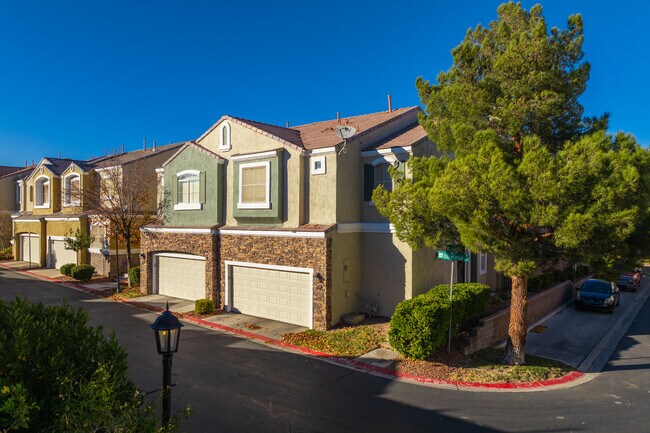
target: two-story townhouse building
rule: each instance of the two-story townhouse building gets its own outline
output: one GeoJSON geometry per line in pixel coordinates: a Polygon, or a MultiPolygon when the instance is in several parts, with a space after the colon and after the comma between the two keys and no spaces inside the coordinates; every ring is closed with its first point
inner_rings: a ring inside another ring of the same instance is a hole
{"type": "MultiPolygon", "coordinates": [[[[95,194],[102,179],[102,171],[118,167],[122,176],[135,176],[151,189],[147,210],[156,208],[156,168],[177,149],[177,144],[96,158],[86,161],[63,158],[43,158],[27,177],[17,181],[16,191],[21,191],[21,211],[13,215],[14,256],[16,260],[27,261],[39,267],[58,268],[67,263],[92,263],[98,272],[105,275],[115,273],[117,257],[121,257],[122,270],[126,271],[125,251],[122,244],[116,249],[115,238],[106,235],[111,232],[106,223],[96,216],[88,197],[95,194]],[[78,258],[74,251],[65,249],[65,237],[74,235],[77,231],[95,236],[95,242],[88,251],[81,251],[78,258]]],[[[134,263],[138,261],[138,248],[132,250],[134,263]]]]}
{"type": "MultiPolygon", "coordinates": [[[[9,215],[15,214],[21,211],[25,204],[24,202],[22,181],[32,172],[34,166],[24,167],[16,167],[0,166],[0,213],[5,213],[9,215]]],[[[10,238],[12,237],[12,225],[1,224],[0,227],[0,246],[5,247],[9,245],[10,238]]]]}
{"type": "Polygon", "coordinates": [[[449,282],[449,265],[435,260],[433,250],[414,251],[397,238],[391,225],[378,213],[371,200],[372,191],[378,184],[390,189],[393,185],[387,170],[390,165],[403,168],[410,156],[438,155],[437,149],[417,122],[418,106],[292,127],[282,127],[225,115],[195,141],[186,144],[159,169],[159,181],[166,206],[163,220],[143,228],[141,243],[141,282],[143,290],[186,299],[209,298],[225,309],[324,330],[338,322],[342,314],[359,311],[389,316],[400,301],[422,293],[435,284],[449,282]]]}

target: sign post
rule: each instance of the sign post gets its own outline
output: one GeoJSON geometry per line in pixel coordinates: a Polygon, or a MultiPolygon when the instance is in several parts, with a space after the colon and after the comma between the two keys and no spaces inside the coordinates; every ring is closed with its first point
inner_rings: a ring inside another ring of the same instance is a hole
{"type": "Polygon", "coordinates": [[[462,261],[466,262],[469,261],[469,254],[465,253],[464,248],[460,245],[447,245],[446,250],[437,252],[437,258],[441,260],[447,260],[452,261],[451,265],[450,288],[449,294],[450,310],[448,340],[448,352],[450,352],[451,340],[452,318],[453,303],[452,305],[453,293],[454,270],[456,261],[462,261]]]}

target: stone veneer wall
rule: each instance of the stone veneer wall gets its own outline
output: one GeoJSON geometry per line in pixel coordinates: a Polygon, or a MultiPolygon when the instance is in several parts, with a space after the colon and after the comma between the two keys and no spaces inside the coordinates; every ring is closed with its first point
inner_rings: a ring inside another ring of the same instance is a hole
{"type": "Polygon", "coordinates": [[[220,287],[222,296],[221,305],[223,305],[225,289],[225,260],[284,266],[300,267],[313,269],[313,323],[314,329],[323,330],[328,329],[331,325],[332,314],[331,307],[332,274],[331,263],[331,239],[325,238],[280,237],[253,235],[220,235],[220,242],[221,259],[219,263],[221,279],[220,287]],[[316,278],[317,273],[323,277],[322,281],[316,278]]]}
{"type": "Polygon", "coordinates": [[[172,252],[197,255],[206,257],[206,298],[214,301],[217,308],[223,308],[223,297],[220,293],[217,268],[218,258],[218,237],[209,233],[166,233],[141,231],[140,253],[145,254],[145,259],[141,261],[141,290],[146,293],[152,293],[152,261],[154,253],[172,252]]]}

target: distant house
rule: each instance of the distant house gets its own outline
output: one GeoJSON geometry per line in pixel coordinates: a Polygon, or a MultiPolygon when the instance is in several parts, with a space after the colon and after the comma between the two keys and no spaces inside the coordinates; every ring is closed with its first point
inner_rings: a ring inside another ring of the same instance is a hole
{"type": "MultiPolygon", "coordinates": [[[[435,284],[447,283],[449,279],[449,262],[436,261],[434,252],[427,249],[415,251],[398,239],[392,226],[379,214],[371,200],[372,192],[379,184],[391,190],[390,165],[406,171],[405,162],[412,156],[439,155],[438,151],[417,121],[418,106],[291,127],[282,127],[225,115],[197,139],[182,146],[159,170],[160,198],[165,208],[163,221],[143,227],[141,238],[141,287],[148,292],[188,299],[210,298],[219,308],[319,329],[329,328],[339,321],[342,314],[359,311],[389,316],[400,301],[425,292],[435,284]],[[344,127],[349,137],[343,140],[336,132],[344,127]]],[[[487,257],[480,257],[480,270],[475,257],[461,277],[489,280],[494,272],[487,257]]]]}

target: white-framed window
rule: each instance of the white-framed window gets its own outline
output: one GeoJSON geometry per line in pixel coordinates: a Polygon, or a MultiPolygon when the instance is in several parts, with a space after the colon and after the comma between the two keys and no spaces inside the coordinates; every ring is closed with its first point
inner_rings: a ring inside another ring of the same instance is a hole
{"type": "Polygon", "coordinates": [[[239,187],[238,208],[243,209],[270,209],[270,161],[261,162],[241,164],[239,167],[239,187]]]}
{"type": "Polygon", "coordinates": [[[194,210],[201,209],[200,196],[200,172],[197,170],[186,170],[176,174],[177,190],[177,203],[174,207],[175,210],[194,210]]]}
{"type": "Polygon", "coordinates": [[[326,158],[323,154],[322,156],[317,156],[311,157],[310,162],[311,160],[311,168],[310,170],[312,175],[316,175],[325,174],[326,172],[326,158]]]}
{"type": "Polygon", "coordinates": [[[19,204],[19,206],[22,202],[22,187],[20,183],[16,183],[15,193],[16,195],[16,204],[19,204]]]}
{"type": "Polygon", "coordinates": [[[80,176],[76,173],[71,173],[64,178],[64,206],[78,206],[80,203],[80,176]]]}
{"type": "Polygon", "coordinates": [[[479,255],[479,274],[485,274],[487,273],[487,269],[488,255],[487,253],[479,252],[478,257],[479,255]]]}
{"type": "Polygon", "coordinates": [[[372,207],[374,205],[371,199],[373,191],[381,184],[386,191],[392,191],[393,183],[389,173],[389,166],[396,166],[399,162],[395,159],[388,157],[382,157],[376,159],[369,164],[364,164],[364,201],[369,203],[372,207]]]}
{"type": "Polygon", "coordinates": [[[374,166],[374,186],[373,190],[382,185],[384,189],[389,192],[392,192],[393,183],[388,170],[391,165],[386,162],[374,166]]]}
{"type": "Polygon", "coordinates": [[[41,176],[35,180],[35,207],[40,208],[48,208],[50,201],[50,179],[46,176],[41,176]]]}
{"type": "Polygon", "coordinates": [[[219,130],[219,149],[226,151],[231,149],[231,130],[229,122],[224,122],[221,126],[219,130]]]}

